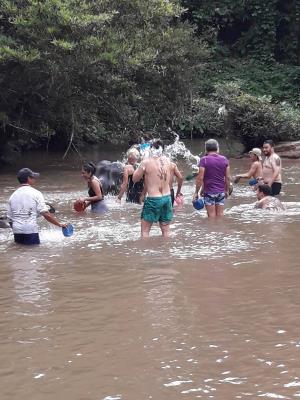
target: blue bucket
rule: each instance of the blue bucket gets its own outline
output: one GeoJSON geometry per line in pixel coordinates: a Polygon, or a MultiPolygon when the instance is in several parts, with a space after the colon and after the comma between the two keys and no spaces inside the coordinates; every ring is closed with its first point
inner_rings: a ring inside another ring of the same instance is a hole
{"type": "Polygon", "coordinates": [[[68,223],[67,227],[63,227],[62,230],[62,232],[65,237],[69,237],[73,235],[74,230],[73,225],[69,224],[68,223]]]}
{"type": "Polygon", "coordinates": [[[196,210],[200,210],[204,208],[204,201],[201,199],[197,199],[193,201],[193,206],[196,210]]]}
{"type": "Polygon", "coordinates": [[[251,179],[250,179],[248,183],[249,183],[250,186],[255,186],[258,182],[259,181],[255,178],[251,179]]]}

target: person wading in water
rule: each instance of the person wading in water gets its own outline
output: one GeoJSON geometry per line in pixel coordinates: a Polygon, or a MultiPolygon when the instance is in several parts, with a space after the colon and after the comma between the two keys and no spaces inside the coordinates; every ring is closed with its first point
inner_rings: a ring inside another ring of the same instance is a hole
{"type": "Polygon", "coordinates": [[[234,183],[238,183],[242,177],[243,178],[246,179],[253,178],[257,180],[262,179],[262,158],[261,154],[262,154],[261,150],[258,148],[254,148],[249,152],[249,156],[251,161],[251,165],[249,171],[243,174],[239,174],[235,176],[234,181],[234,183]]]}
{"type": "Polygon", "coordinates": [[[169,225],[173,217],[173,210],[170,191],[171,164],[170,159],[163,154],[164,146],[161,140],[156,140],[151,145],[151,149],[149,158],[144,159],[133,175],[133,182],[139,182],[144,176],[145,186],[147,192],[141,216],[141,236],[144,238],[149,237],[149,233],[153,223],[159,222],[159,224],[163,237],[169,237],[169,225]]]}
{"type": "Polygon", "coordinates": [[[100,180],[95,176],[96,168],[92,162],[88,162],[83,165],[81,173],[82,177],[87,181],[88,187],[88,193],[89,197],[81,199],[79,200],[85,203],[84,209],[90,205],[91,205],[91,211],[95,213],[103,213],[107,211],[107,207],[104,201],[104,196],[102,186],[100,180]]]}
{"type": "Polygon", "coordinates": [[[209,139],[205,144],[205,149],[206,155],[201,158],[199,165],[199,172],[196,181],[196,186],[193,201],[198,199],[200,188],[204,195],[204,203],[209,217],[223,216],[225,200],[229,195],[230,183],[230,171],[229,162],[226,157],[219,154],[219,145],[217,141],[213,139],[209,139]]]}
{"type": "Polygon", "coordinates": [[[130,202],[134,203],[141,204],[142,197],[141,196],[143,192],[144,186],[144,182],[143,177],[139,182],[134,183],[132,178],[135,170],[139,167],[137,163],[140,158],[140,154],[138,150],[134,148],[127,151],[128,164],[124,168],[123,177],[123,181],[120,188],[120,191],[117,198],[120,202],[125,192],[127,192],[126,197],[126,202],[130,202]]]}

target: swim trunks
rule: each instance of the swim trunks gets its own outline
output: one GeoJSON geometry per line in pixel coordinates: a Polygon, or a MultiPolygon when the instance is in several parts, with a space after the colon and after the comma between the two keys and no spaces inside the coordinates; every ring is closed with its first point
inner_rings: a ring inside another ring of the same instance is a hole
{"type": "Polygon", "coordinates": [[[272,196],[274,196],[279,195],[281,190],[282,184],[278,182],[274,182],[271,186],[272,192],[272,196]]]}
{"type": "Polygon", "coordinates": [[[147,197],[145,200],[141,216],[142,219],[146,221],[151,223],[158,222],[167,224],[170,223],[173,217],[173,209],[170,195],[166,195],[159,197],[147,197]]]}
{"type": "Polygon", "coordinates": [[[218,193],[216,194],[205,194],[204,197],[204,201],[205,205],[218,205],[223,206],[225,203],[225,193],[218,193]]]}

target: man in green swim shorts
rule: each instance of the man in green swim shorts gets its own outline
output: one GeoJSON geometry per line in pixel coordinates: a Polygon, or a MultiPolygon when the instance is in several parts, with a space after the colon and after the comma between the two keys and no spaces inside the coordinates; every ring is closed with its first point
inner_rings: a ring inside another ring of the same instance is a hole
{"type": "Polygon", "coordinates": [[[169,237],[169,225],[173,217],[173,210],[170,191],[170,181],[172,165],[168,157],[163,154],[164,146],[161,140],[157,140],[151,144],[150,157],[143,160],[138,168],[133,175],[133,182],[139,182],[144,176],[144,186],[147,192],[147,196],[145,200],[141,216],[141,235],[143,238],[148,237],[153,223],[159,222],[159,224],[163,237],[169,237]]]}

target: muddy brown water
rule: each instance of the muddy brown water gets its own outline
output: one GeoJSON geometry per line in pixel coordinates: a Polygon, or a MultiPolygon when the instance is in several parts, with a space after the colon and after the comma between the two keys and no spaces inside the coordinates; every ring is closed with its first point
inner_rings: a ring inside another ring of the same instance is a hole
{"type": "MultiPolygon", "coordinates": [[[[156,227],[149,240],[141,241],[139,237],[140,207],[136,205],[117,204],[112,196],[107,199],[110,210],[106,216],[76,215],[72,208],[72,201],[87,191],[80,175],[80,162],[72,159],[62,162],[56,155],[42,161],[36,155],[25,161],[30,167],[40,169],[42,173],[38,186],[48,200],[55,204],[60,218],[72,222],[75,228],[74,236],[66,239],[58,229],[40,220],[42,245],[28,249],[14,244],[10,230],[0,229],[0,366],[1,400],[123,400],[216,399],[220,400],[265,398],[284,399],[300,399],[300,249],[300,161],[284,161],[284,193],[281,197],[288,207],[284,213],[275,214],[253,210],[254,194],[246,183],[237,186],[227,204],[225,217],[221,220],[207,221],[204,211],[198,212],[192,208],[190,201],[194,188],[192,181],[184,184],[185,206],[176,211],[170,239],[163,242],[156,227]]],[[[4,208],[7,199],[16,186],[15,169],[0,170],[0,209],[4,208]]],[[[246,170],[248,160],[230,160],[233,172],[246,170]]],[[[120,158],[120,151],[93,153],[93,158],[120,158]]],[[[189,170],[185,162],[179,161],[180,167],[186,174],[189,170]]]]}

